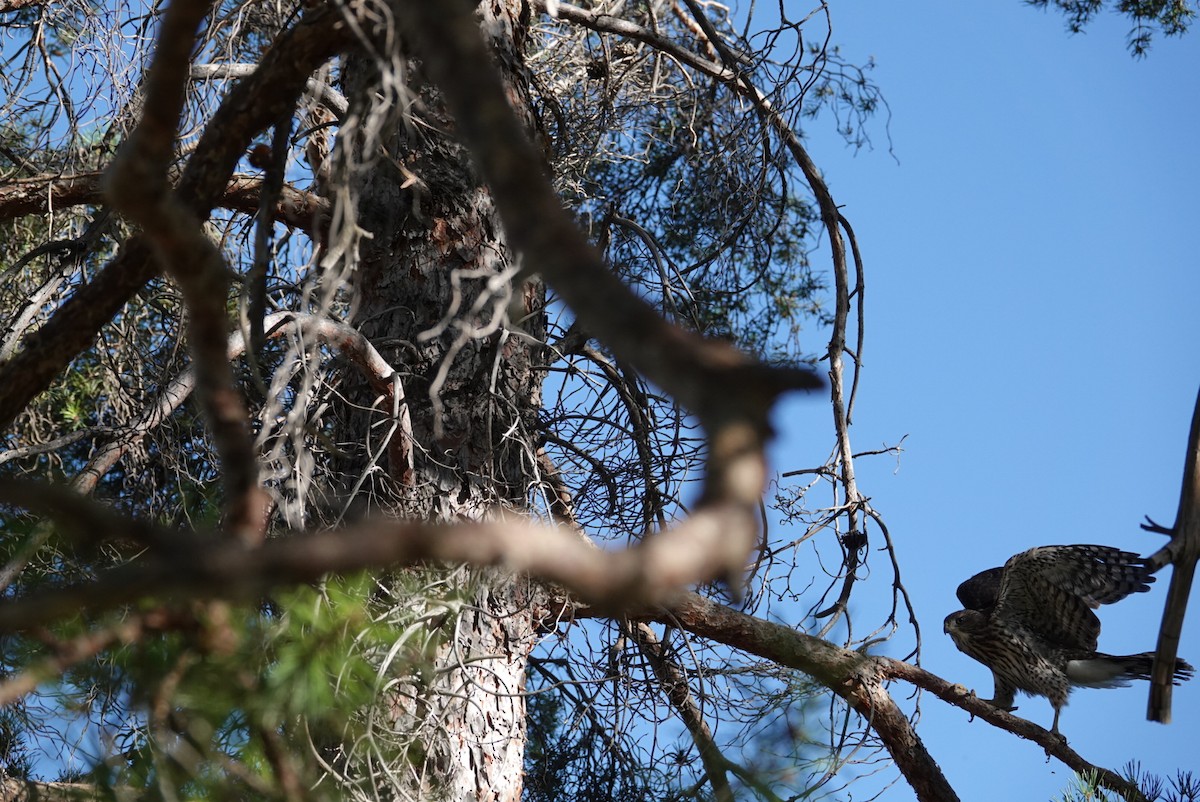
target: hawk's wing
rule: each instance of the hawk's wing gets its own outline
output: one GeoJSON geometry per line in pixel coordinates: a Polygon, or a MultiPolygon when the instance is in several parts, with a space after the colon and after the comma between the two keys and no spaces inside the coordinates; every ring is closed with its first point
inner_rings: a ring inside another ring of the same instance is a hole
{"type": "Polygon", "coordinates": [[[1091,545],[1036,547],[1010,558],[1003,568],[994,615],[1008,622],[1026,627],[1062,648],[1095,651],[1101,624],[1091,608],[1117,601],[1135,592],[1147,591],[1154,578],[1149,575],[1143,560],[1139,555],[1110,547],[1091,545]]]}
{"type": "Polygon", "coordinates": [[[1004,568],[1000,567],[995,567],[979,573],[959,585],[956,591],[956,595],[965,609],[981,611],[990,611],[998,601],[1001,579],[1004,568]]]}

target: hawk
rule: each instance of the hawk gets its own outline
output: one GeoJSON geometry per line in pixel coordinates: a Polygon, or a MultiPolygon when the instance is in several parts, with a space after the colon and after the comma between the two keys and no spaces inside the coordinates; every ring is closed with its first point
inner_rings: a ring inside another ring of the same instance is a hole
{"type": "MultiPolygon", "coordinates": [[[[1073,686],[1110,688],[1128,685],[1131,679],[1148,679],[1155,653],[1115,656],[1096,651],[1101,626],[1093,608],[1120,600],[1133,593],[1146,592],[1154,581],[1144,559],[1134,553],[1097,545],[1041,546],[1013,556],[1003,566],[983,571],[959,585],[957,596],[966,609],[948,615],[943,626],[959,650],[993,670],[995,696],[988,701],[1001,709],[1012,710],[1015,691],[1047,697],[1055,710],[1052,732],[1058,734],[1059,717],[1073,686]]],[[[1173,677],[1178,681],[1189,679],[1194,669],[1186,661],[1176,660],[1173,677]]]]}

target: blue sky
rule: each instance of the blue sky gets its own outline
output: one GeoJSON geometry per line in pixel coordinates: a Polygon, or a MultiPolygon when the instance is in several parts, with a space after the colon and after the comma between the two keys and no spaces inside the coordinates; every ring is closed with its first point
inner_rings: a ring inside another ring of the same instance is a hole
{"type": "MultiPolygon", "coordinates": [[[[875,151],[852,152],[817,120],[806,129],[808,146],[857,233],[865,255],[868,287],[865,365],[853,436],[857,451],[905,440],[903,457],[860,460],[860,486],[888,521],[924,631],[924,666],[990,696],[990,673],[954,648],[940,629],[959,581],[1028,547],[1057,543],[1102,543],[1147,553],[1162,540],[1137,528],[1143,514],[1169,525],[1175,517],[1189,420],[1200,379],[1200,260],[1197,256],[1200,106],[1194,80],[1200,73],[1200,31],[1181,40],[1157,39],[1148,58],[1134,61],[1125,48],[1126,21],[1108,14],[1081,36],[1066,33],[1062,17],[1007,0],[980,3],[858,0],[832,3],[834,41],[850,61],[876,60],[873,76],[891,105],[892,159],[882,127],[874,128],[875,151]]],[[[1145,721],[1146,687],[1075,692],[1061,726],[1074,748],[1094,763],[1117,768],[1132,758],[1159,772],[1200,767],[1200,680],[1176,689],[1173,725],[1145,721]]],[[[964,800],[1050,799],[1068,784],[1072,773],[1032,745],[926,696],[918,731],[964,800]]],[[[818,464],[831,444],[827,401],[794,399],[782,413],[775,466],[781,471],[818,464]]],[[[1164,571],[1153,591],[1102,610],[1101,650],[1125,654],[1153,649],[1168,577],[1164,571]]],[[[890,577],[878,553],[873,585],[856,598],[858,617],[880,619],[890,577]]],[[[1180,653],[1200,665],[1200,610],[1191,610],[1180,653]]],[[[1053,713],[1046,700],[1025,697],[1018,713],[1048,727],[1053,713]]],[[[884,793],[888,801],[915,798],[902,783],[884,793]]],[[[820,350],[822,332],[811,331],[805,349],[820,350]]]]}

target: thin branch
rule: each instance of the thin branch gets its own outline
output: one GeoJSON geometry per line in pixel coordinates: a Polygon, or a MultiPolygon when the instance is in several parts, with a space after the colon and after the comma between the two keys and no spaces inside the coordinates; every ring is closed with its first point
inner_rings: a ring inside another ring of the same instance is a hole
{"type": "Polygon", "coordinates": [[[631,637],[648,660],[664,692],[693,739],[704,767],[705,774],[712,786],[714,798],[720,802],[731,802],[734,798],[727,774],[729,763],[718,747],[690,688],[687,675],[678,661],[674,659],[649,625],[645,623],[635,623],[628,629],[631,637]]]}
{"type": "Polygon", "coordinates": [[[0,452],[0,465],[15,459],[21,459],[33,455],[51,452],[72,444],[82,439],[96,435],[99,430],[91,429],[84,429],[68,433],[47,442],[14,448],[0,452]]]}
{"type": "MultiPolygon", "coordinates": [[[[711,25],[699,3],[686,0],[698,24],[724,63],[720,64],[701,58],[656,33],[610,15],[588,11],[563,3],[556,3],[558,17],[591,29],[625,36],[644,42],[726,84],[733,91],[750,101],[786,147],[811,188],[830,242],[832,265],[836,288],[834,324],[828,348],[830,387],[838,454],[837,464],[848,507],[849,533],[865,535],[859,504],[862,499],[855,478],[852,448],[849,435],[849,408],[857,382],[857,370],[851,385],[849,400],[845,385],[843,355],[849,353],[846,337],[852,292],[850,282],[845,241],[842,235],[842,216],[820,172],[786,119],[740,67],[741,62],[711,25]]],[[[859,548],[847,548],[844,582],[838,600],[824,612],[830,617],[825,630],[831,629],[844,611],[855,579],[859,558],[859,548]]],[[[863,330],[861,296],[863,275],[861,256],[855,248],[856,280],[854,292],[859,295],[857,351],[861,351],[863,330]]]]}
{"type": "MultiPolygon", "coordinates": [[[[700,56],[663,35],[609,14],[597,12],[556,1],[556,14],[559,19],[578,24],[593,30],[608,32],[642,42],[709,76],[725,82],[732,82],[737,78],[737,72],[727,69],[720,64],[700,56]]],[[[545,0],[538,0],[534,3],[541,11],[546,12],[545,0]]]]}
{"type": "Polygon", "coordinates": [[[1066,739],[1059,735],[992,705],[961,685],[951,683],[919,667],[890,658],[878,657],[876,661],[882,676],[905,680],[995,726],[1041,746],[1047,755],[1055,758],[1074,771],[1083,774],[1095,773],[1100,785],[1115,791],[1131,802],[1148,802],[1137,786],[1113,771],[1090,763],[1067,745],[1066,739]]]}
{"type": "Polygon", "coordinates": [[[921,802],[950,802],[958,797],[906,717],[882,685],[875,658],[831,644],[823,639],[801,633],[789,627],[761,620],[692,594],[687,594],[664,612],[649,612],[646,616],[665,623],[673,622],[693,633],[804,672],[844,699],[861,715],[880,738],[898,768],[921,802]]]}
{"type": "Polygon", "coordinates": [[[274,231],[273,210],[278,203],[285,185],[288,154],[288,141],[292,129],[294,113],[289,110],[275,122],[271,146],[271,155],[265,170],[259,208],[255,216],[255,232],[252,262],[245,279],[246,304],[243,313],[248,319],[249,343],[247,350],[248,362],[261,391],[265,391],[257,358],[264,342],[264,321],[267,316],[267,283],[270,265],[273,260],[274,231]]]}
{"type": "MultiPolygon", "coordinates": [[[[9,705],[35,690],[39,685],[62,675],[66,670],[95,656],[113,645],[131,643],[139,639],[145,627],[145,617],[137,616],[113,626],[93,631],[64,643],[54,643],[54,655],[18,674],[10,676],[0,683],[0,706],[9,705]]],[[[0,794],[3,799],[10,798],[0,794]]]]}
{"type": "MultiPolygon", "coordinates": [[[[389,443],[389,457],[392,473],[400,482],[411,482],[414,472],[412,425],[403,387],[391,366],[364,336],[353,328],[318,316],[281,312],[268,316],[264,323],[269,338],[297,331],[303,331],[322,340],[342,353],[347,360],[358,367],[370,384],[385,400],[389,409],[395,410],[399,436],[393,437],[389,443]]],[[[71,489],[82,495],[91,494],[102,477],[149,432],[158,426],[185,402],[195,388],[195,373],[189,368],[171,381],[160,393],[157,401],[143,411],[139,418],[98,449],[70,483],[71,489]]],[[[9,587],[32,558],[55,533],[50,527],[36,531],[0,571],[0,592],[9,587]]],[[[229,335],[227,358],[233,361],[245,351],[245,340],[241,331],[229,335]]],[[[76,440],[80,437],[68,436],[59,440],[76,440]]]]}
{"type": "Polygon", "coordinates": [[[838,218],[845,232],[850,245],[855,267],[855,282],[852,294],[856,305],[856,343],[852,356],[854,363],[853,376],[846,411],[846,424],[851,426],[853,419],[853,411],[859,385],[865,337],[865,300],[866,288],[864,264],[856,236],[850,223],[840,212],[838,218]]]}
{"type": "MultiPolygon", "coordinates": [[[[269,338],[300,330],[320,339],[341,352],[348,361],[358,367],[368,382],[386,401],[388,409],[395,410],[399,436],[393,437],[389,443],[389,458],[392,472],[400,482],[411,482],[414,470],[412,425],[403,387],[391,366],[364,336],[353,328],[318,316],[282,312],[268,316],[264,323],[269,338]]],[[[188,368],[162,390],[157,401],[145,410],[138,419],[94,453],[88,463],[70,482],[71,489],[81,495],[90,494],[104,475],[150,431],[167,419],[188,398],[195,387],[195,373],[188,368]]],[[[36,531],[0,571],[0,592],[9,587],[37,551],[41,549],[55,532],[49,527],[36,531]]],[[[245,351],[245,339],[240,331],[229,336],[227,355],[231,361],[245,351]]]]}
{"type": "MultiPolygon", "coordinates": [[[[846,502],[847,530],[841,540],[844,550],[842,587],[835,602],[816,616],[828,618],[819,634],[823,636],[832,630],[848,609],[849,600],[857,575],[862,551],[868,544],[861,506],[862,498],[857,486],[849,429],[851,422],[849,411],[857,381],[857,368],[847,396],[844,360],[852,294],[861,294],[862,268],[861,256],[855,248],[856,283],[852,291],[846,256],[846,247],[841,233],[844,220],[824,180],[791,127],[739,66],[740,62],[714,28],[704,9],[697,0],[684,0],[712,46],[735,77],[729,83],[734,90],[749,99],[784,142],[807,180],[816,200],[830,242],[833,274],[835,282],[834,319],[826,354],[829,364],[830,393],[838,455],[836,463],[846,502]]],[[[856,351],[861,351],[863,331],[862,307],[860,298],[856,351]]]]}
{"type": "MultiPolygon", "coordinates": [[[[395,403],[401,408],[399,421],[402,437],[395,438],[398,449],[395,453],[398,476],[412,471],[412,432],[402,385],[393,381],[395,370],[361,333],[349,326],[315,315],[279,312],[267,316],[264,321],[265,336],[273,338],[300,331],[320,339],[339,351],[349,362],[357,367],[375,390],[386,398],[389,408],[395,403]]],[[[99,449],[71,482],[72,489],[81,494],[91,493],[100,479],[143,437],[173,413],[190,395],[195,386],[195,375],[189,368],[171,381],[161,392],[157,401],[116,437],[99,449]]],[[[229,335],[226,353],[228,360],[234,360],[244,353],[246,346],[242,331],[229,335]]]]}
{"type": "MultiPolygon", "coordinates": [[[[190,72],[191,77],[196,80],[208,80],[246,77],[252,75],[259,66],[255,64],[245,63],[203,64],[192,65],[190,72]]],[[[309,78],[306,85],[306,92],[312,95],[338,115],[343,117],[349,109],[349,102],[345,96],[326,83],[309,78]]]]}

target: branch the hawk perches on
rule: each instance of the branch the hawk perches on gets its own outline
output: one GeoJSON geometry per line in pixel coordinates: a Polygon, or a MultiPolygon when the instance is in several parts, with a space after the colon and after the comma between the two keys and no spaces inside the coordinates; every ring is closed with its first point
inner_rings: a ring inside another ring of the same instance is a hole
{"type": "MultiPolygon", "coordinates": [[[[1133,679],[1148,679],[1155,654],[1111,655],[1096,651],[1101,624],[1093,609],[1122,599],[1135,592],[1146,592],[1153,580],[1145,560],[1136,554],[1101,545],[1041,546],[1013,556],[1000,568],[987,569],[962,583],[956,592],[965,609],[952,613],[945,620],[944,628],[959,650],[992,669],[996,690],[990,704],[1011,711],[1016,690],[1048,698],[1055,710],[1052,732],[1058,733],[1059,717],[1073,686],[1107,688],[1125,686],[1133,679]]],[[[1176,682],[1191,678],[1193,667],[1185,661],[1177,660],[1173,669],[1176,682]]]]}

